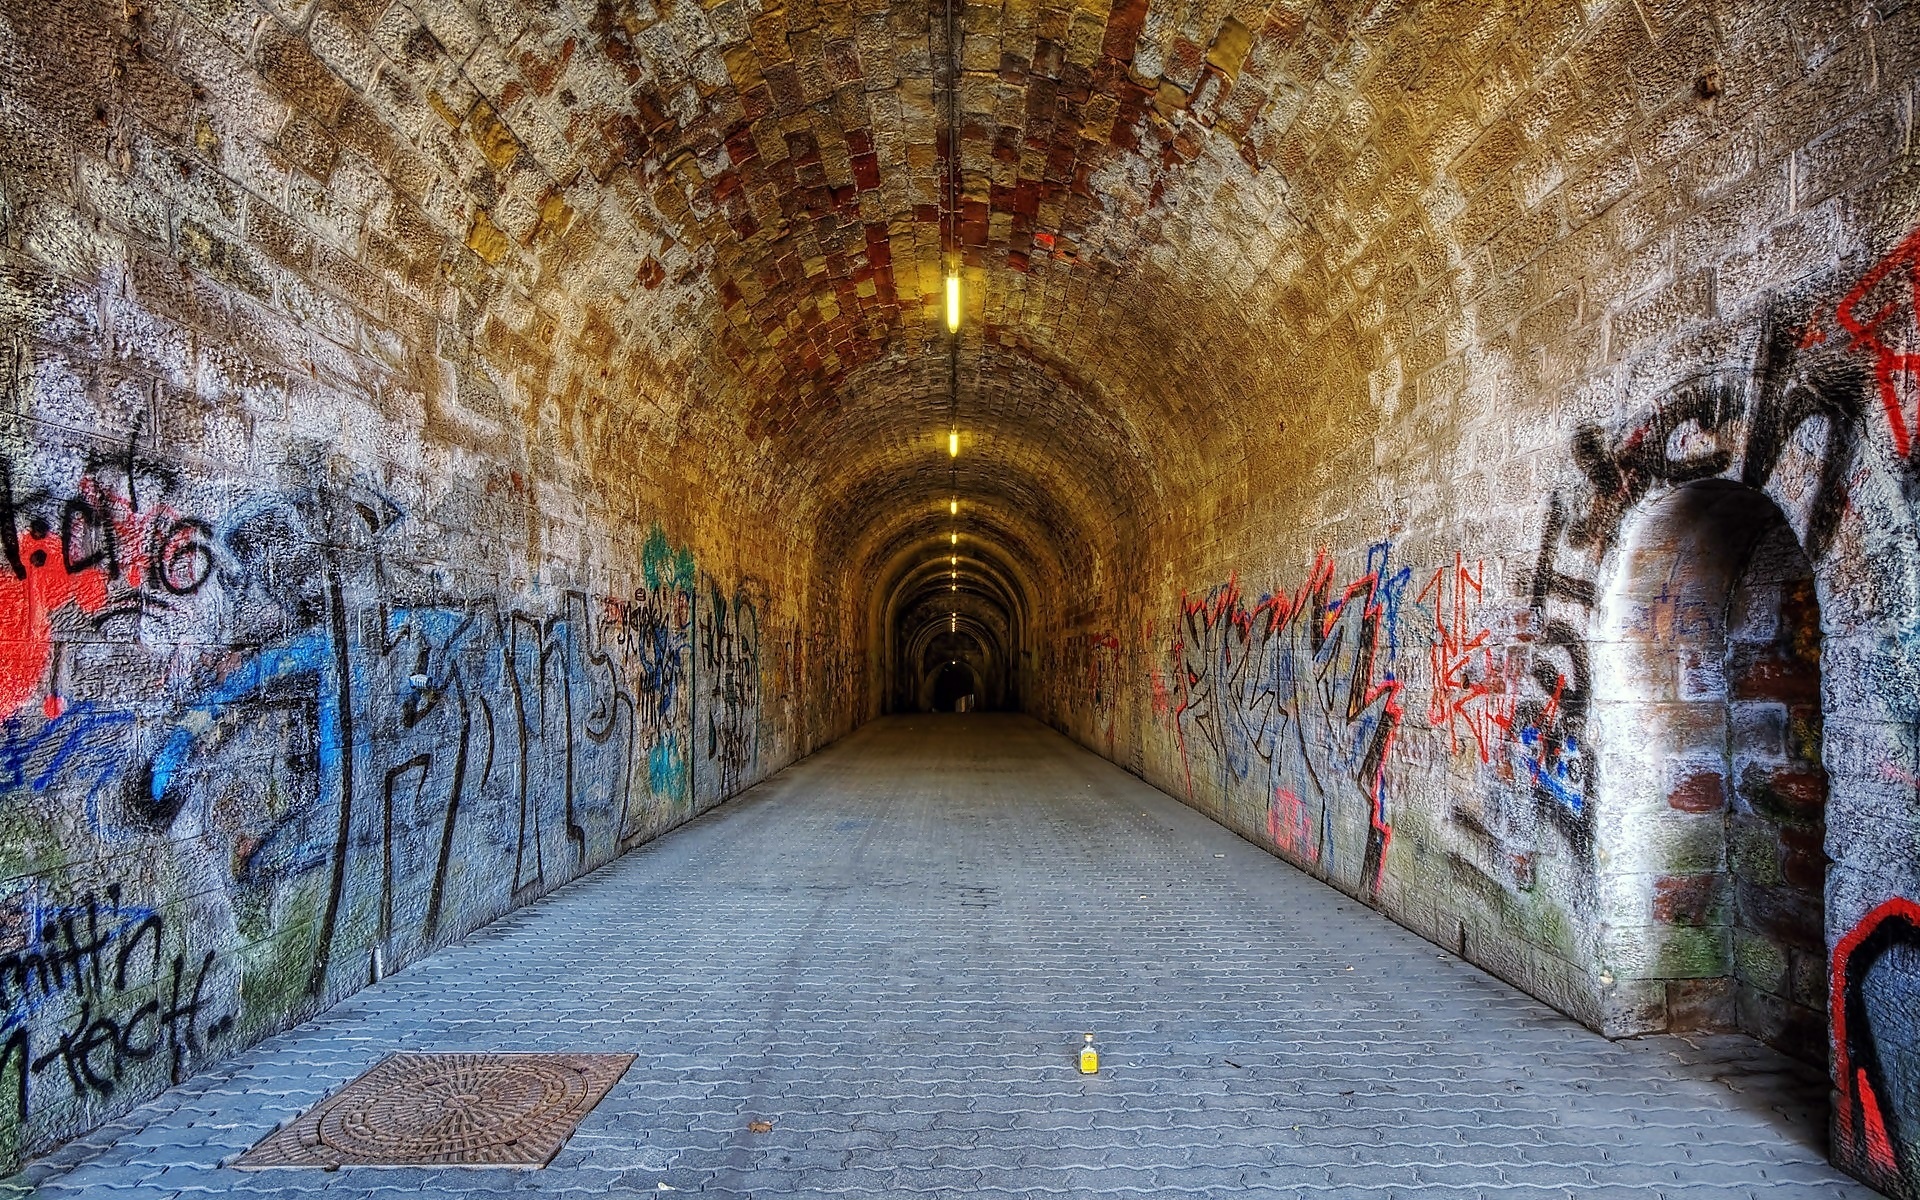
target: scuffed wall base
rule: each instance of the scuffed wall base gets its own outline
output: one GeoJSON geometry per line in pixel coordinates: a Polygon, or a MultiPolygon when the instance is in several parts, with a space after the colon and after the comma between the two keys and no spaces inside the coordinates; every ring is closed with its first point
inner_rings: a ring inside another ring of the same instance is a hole
{"type": "Polygon", "coordinates": [[[1139,768],[1137,755],[1115,756],[1113,745],[1068,722],[1051,721],[1052,726],[1085,748],[1105,758],[1270,853],[1289,866],[1307,873],[1446,951],[1466,960],[1602,1035],[1615,1038],[1665,1030],[1666,1024],[1648,1022],[1644,1006],[1605,995],[1588,969],[1530,944],[1515,942],[1484,917],[1485,908],[1469,913],[1466,907],[1432,899],[1432,893],[1409,887],[1389,887],[1376,895],[1302,863],[1273,841],[1264,826],[1223,819],[1218,805],[1201,802],[1183,794],[1184,778],[1165,778],[1139,768]]]}

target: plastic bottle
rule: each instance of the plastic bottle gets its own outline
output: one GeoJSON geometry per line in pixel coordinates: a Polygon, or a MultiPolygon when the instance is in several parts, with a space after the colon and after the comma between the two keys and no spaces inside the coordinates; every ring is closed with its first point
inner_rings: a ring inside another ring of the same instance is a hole
{"type": "Polygon", "coordinates": [[[1099,1055],[1094,1043],[1094,1034],[1090,1032],[1085,1034],[1085,1041],[1079,1052],[1079,1068],[1081,1073],[1089,1075],[1097,1073],[1099,1065],[1099,1055]]]}

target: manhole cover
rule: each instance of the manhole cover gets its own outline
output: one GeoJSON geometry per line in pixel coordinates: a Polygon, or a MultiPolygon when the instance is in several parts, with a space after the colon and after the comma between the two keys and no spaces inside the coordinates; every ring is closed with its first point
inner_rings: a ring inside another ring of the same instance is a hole
{"type": "Polygon", "coordinates": [[[633,1061],[634,1055],[502,1053],[402,1054],[387,1058],[294,1121],[269,1135],[232,1164],[238,1168],[373,1166],[480,1166],[532,1168],[544,1166],[633,1061]]]}

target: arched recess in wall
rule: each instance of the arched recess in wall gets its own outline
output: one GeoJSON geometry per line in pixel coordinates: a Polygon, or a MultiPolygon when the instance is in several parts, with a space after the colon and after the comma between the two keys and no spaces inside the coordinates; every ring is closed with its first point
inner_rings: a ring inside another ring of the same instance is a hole
{"type": "Polygon", "coordinates": [[[1828,1044],[1825,928],[1827,777],[1823,754],[1821,606],[1813,567],[1782,510],[1760,489],[1723,479],[1685,484],[1640,507],[1626,525],[1591,647],[1594,687],[1589,729],[1595,756],[1595,849],[1600,965],[1616,990],[1663,1014],[1665,1028],[1741,1031],[1805,1061],[1825,1064],[1828,1044]]]}
{"type": "MultiPolygon", "coordinates": [[[[1889,440],[1873,384],[1841,338],[1809,338],[1810,315],[1789,305],[1761,327],[1754,369],[1671,388],[1633,426],[1609,436],[1583,427],[1573,448],[1585,482],[1554,497],[1533,586],[1544,629],[1533,654],[1532,678],[1544,691],[1521,735],[1590,767],[1574,806],[1580,955],[1588,961],[1592,1024],[1612,1037],[1701,1022],[1689,1007],[1699,1001],[1713,1017],[1740,1016],[1724,842],[1727,814],[1686,813],[1668,786],[1675,744],[1647,718],[1683,715],[1679,693],[1663,715],[1644,693],[1651,664],[1679,660],[1679,634],[1700,634],[1669,622],[1666,657],[1634,624],[1653,601],[1677,610],[1673,595],[1661,598],[1656,561],[1639,555],[1681,527],[1679,512],[1703,513],[1742,487],[1750,515],[1764,494],[1807,555],[1818,616],[1820,677],[1819,757],[1826,777],[1823,1018],[1830,1022],[1834,1160],[1896,1194],[1920,1177],[1920,975],[1920,790],[1920,503],[1920,456],[1889,440]],[[1681,915],[1690,894],[1706,893],[1708,921],[1655,920],[1681,915]],[[1724,952],[1726,972],[1716,977],[1714,955],[1724,952]]],[[[1715,559],[1730,601],[1745,560],[1715,534],[1695,529],[1685,541],[1715,559]]],[[[1786,983],[1804,1003],[1807,955],[1786,983]]],[[[1740,780],[1729,763],[1722,785],[1725,805],[1740,780]]],[[[1704,582],[1675,578],[1702,598],[1704,582]]],[[[1671,782],[1682,786],[1695,772],[1676,770],[1671,782]]]]}

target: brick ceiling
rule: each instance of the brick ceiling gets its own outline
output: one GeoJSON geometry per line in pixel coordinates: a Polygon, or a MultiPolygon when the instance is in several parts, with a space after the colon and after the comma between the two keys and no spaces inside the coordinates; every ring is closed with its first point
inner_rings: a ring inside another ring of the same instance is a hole
{"type": "MultiPolygon", "coordinates": [[[[1027,592],[1113,572],[1173,514],[1189,529],[1250,487],[1322,489],[1331,476],[1370,465],[1389,358],[1423,370],[1459,343],[1460,289],[1475,286],[1474,248],[1511,226],[1539,242],[1527,204],[1605,147],[1638,105],[1687,89],[1702,57],[1682,4],[1595,6],[1595,25],[1572,0],[1144,0],[987,4],[732,0],[482,0],[476,8],[448,0],[291,0],[285,17],[236,37],[270,90],[297,105],[273,145],[328,185],[317,209],[352,210],[356,163],[394,186],[361,258],[419,304],[437,304],[438,231],[454,230],[485,266],[466,277],[465,331],[478,351],[591,426],[634,428],[642,440],[586,436],[577,451],[597,470],[627,470],[633,444],[702,460],[705,475],[810,520],[822,568],[888,588],[950,529],[946,500],[962,499],[961,528],[1027,592]],[[961,271],[966,304],[952,395],[941,295],[948,263],[961,271]],[[957,464],[943,454],[951,410],[963,437],[957,464]],[[1538,136],[1563,119],[1589,131],[1585,138],[1538,136]]],[[[239,88],[208,98],[213,136],[262,123],[239,88]]],[[[203,19],[239,21],[216,4],[203,19]]]]}
{"type": "Polygon", "coordinates": [[[470,222],[470,243],[487,256],[490,237],[533,250],[534,295],[547,283],[601,306],[582,322],[581,340],[600,338],[617,372],[626,343],[633,382],[658,393],[684,368],[704,422],[724,419],[781,464],[787,495],[819,507],[822,552],[853,567],[878,561],[945,526],[942,501],[955,489],[966,500],[972,535],[1050,542],[1046,553],[1016,554],[1024,574],[1049,558],[1079,573],[1152,520],[1170,480],[1191,486],[1216,464],[1237,464],[1245,398],[1282,371],[1287,330],[1249,319],[1253,296],[1291,289],[1311,304],[1347,285],[1305,247],[1289,198],[1308,181],[1319,230],[1353,245],[1412,197],[1377,194],[1383,153],[1438,117],[1400,103],[1405,71],[1459,73],[1424,51],[1443,29],[1458,54],[1473,54],[1475,29],[1512,33],[1501,5],[1425,3],[1394,30],[1401,66],[1379,67],[1349,5],[1301,3],[958,4],[720,3],[502,5],[473,12],[420,0],[361,17],[419,95],[406,107],[396,72],[381,76],[396,112],[454,115],[494,175],[497,198],[470,222]],[[941,288],[947,263],[961,270],[965,300],[957,399],[950,394],[941,288]],[[1393,105],[1316,87],[1327,74],[1377,74],[1393,105]],[[1368,150],[1313,157],[1315,144],[1340,125],[1368,150]],[[952,404],[964,439],[955,478],[941,450],[952,404]]]}

